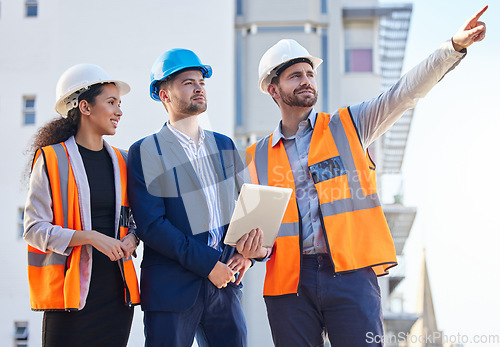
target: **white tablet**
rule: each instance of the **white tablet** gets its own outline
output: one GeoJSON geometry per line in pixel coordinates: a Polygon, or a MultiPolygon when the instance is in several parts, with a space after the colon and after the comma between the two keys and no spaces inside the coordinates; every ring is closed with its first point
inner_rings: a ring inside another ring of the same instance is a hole
{"type": "Polygon", "coordinates": [[[224,242],[226,244],[234,246],[241,237],[253,229],[260,228],[264,233],[263,244],[264,247],[272,247],[279,230],[280,225],[284,215],[293,190],[289,188],[266,186],[250,184],[243,184],[241,191],[234,210],[224,242]]]}

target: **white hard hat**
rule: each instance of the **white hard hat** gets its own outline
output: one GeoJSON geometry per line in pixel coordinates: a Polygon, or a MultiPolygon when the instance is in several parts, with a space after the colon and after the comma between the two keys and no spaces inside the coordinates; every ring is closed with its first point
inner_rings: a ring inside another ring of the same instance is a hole
{"type": "Polygon", "coordinates": [[[299,63],[301,58],[311,63],[314,71],[316,72],[317,67],[324,61],[319,58],[311,56],[308,51],[293,39],[283,39],[267,50],[262,57],[259,64],[259,89],[264,93],[268,93],[267,88],[273,78],[277,76],[276,72],[280,66],[297,59],[299,63]]]}
{"type": "Polygon", "coordinates": [[[125,95],[130,91],[130,87],[127,83],[120,81],[111,79],[105,70],[98,66],[93,64],[78,64],[71,67],[64,72],[59,79],[56,86],[56,100],[55,109],[57,113],[66,118],[68,111],[78,106],[78,98],[80,94],[94,84],[103,83],[114,83],[119,91],[120,95],[125,95]]]}

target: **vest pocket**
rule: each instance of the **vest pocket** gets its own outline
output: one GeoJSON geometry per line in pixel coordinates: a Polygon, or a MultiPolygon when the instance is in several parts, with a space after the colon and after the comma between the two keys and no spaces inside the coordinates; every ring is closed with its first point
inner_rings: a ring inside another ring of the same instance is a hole
{"type": "Polygon", "coordinates": [[[309,166],[310,173],[313,180],[315,184],[340,176],[347,175],[342,161],[340,156],[336,156],[317,163],[309,166]]]}
{"type": "Polygon", "coordinates": [[[340,156],[330,158],[309,166],[310,173],[319,196],[320,203],[330,202],[351,197],[346,171],[342,160],[340,156]]]}

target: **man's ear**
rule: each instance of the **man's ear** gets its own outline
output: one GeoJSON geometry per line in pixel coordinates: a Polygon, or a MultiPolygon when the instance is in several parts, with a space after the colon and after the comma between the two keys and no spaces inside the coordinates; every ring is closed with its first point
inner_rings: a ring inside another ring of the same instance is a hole
{"type": "Polygon", "coordinates": [[[277,99],[279,99],[279,95],[277,85],[272,83],[270,83],[267,88],[268,93],[276,100],[277,99]]]}
{"type": "Polygon", "coordinates": [[[160,99],[163,103],[168,103],[170,102],[170,98],[169,94],[165,89],[161,89],[158,94],[158,95],[160,99]]]}
{"type": "Polygon", "coordinates": [[[91,106],[89,102],[86,100],[81,100],[79,103],[79,109],[82,115],[90,115],[91,109],[90,111],[91,106]]]}

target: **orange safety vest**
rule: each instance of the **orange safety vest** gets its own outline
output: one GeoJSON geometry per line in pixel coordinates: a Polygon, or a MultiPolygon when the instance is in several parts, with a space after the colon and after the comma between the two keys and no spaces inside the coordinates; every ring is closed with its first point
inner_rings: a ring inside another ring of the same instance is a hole
{"type": "MultiPolygon", "coordinates": [[[[344,108],[330,120],[330,116],[325,113],[318,113],[311,140],[308,158],[309,171],[313,180],[319,200],[319,211],[328,251],[337,274],[363,268],[372,267],[377,275],[387,274],[389,268],[397,265],[395,247],[377,194],[374,165],[369,156],[363,149],[348,109],[344,108]]],[[[247,148],[247,163],[253,183],[272,186],[287,187],[294,189],[273,247],[272,256],[268,262],[264,287],[264,296],[273,296],[297,293],[299,289],[302,246],[301,223],[295,195],[295,187],[293,175],[283,142],[279,141],[273,148],[272,134],[247,148]]]]}
{"type": "MultiPolygon", "coordinates": [[[[30,298],[32,310],[78,310],[80,306],[80,258],[83,246],[74,246],[69,256],[62,255],[54,252],[43,252],[33,247],[28,244],[28,276],[30,291],[30,298]]],[[[41,154],[44,159],[51,189],[53,214],[53,224],[76,230],[82,230],[78,190],[72,168],[69,162],[69,156],[65,143],[58,144],[44,147],[38,150],[35,156],[34,164],[41,154]]],[[[118,261],[125,288],[125,303],[130,306],[140,303],[139,291],[137,278],[131,257],[118,261]]],[[[124,154],[119,150],[113,147],[118,159],[121,182],[121,208],[119,228],[119,235],[121,239],[128,233],[129,211],[129,205],[127,195],[127,172],[124,154]]]]}

